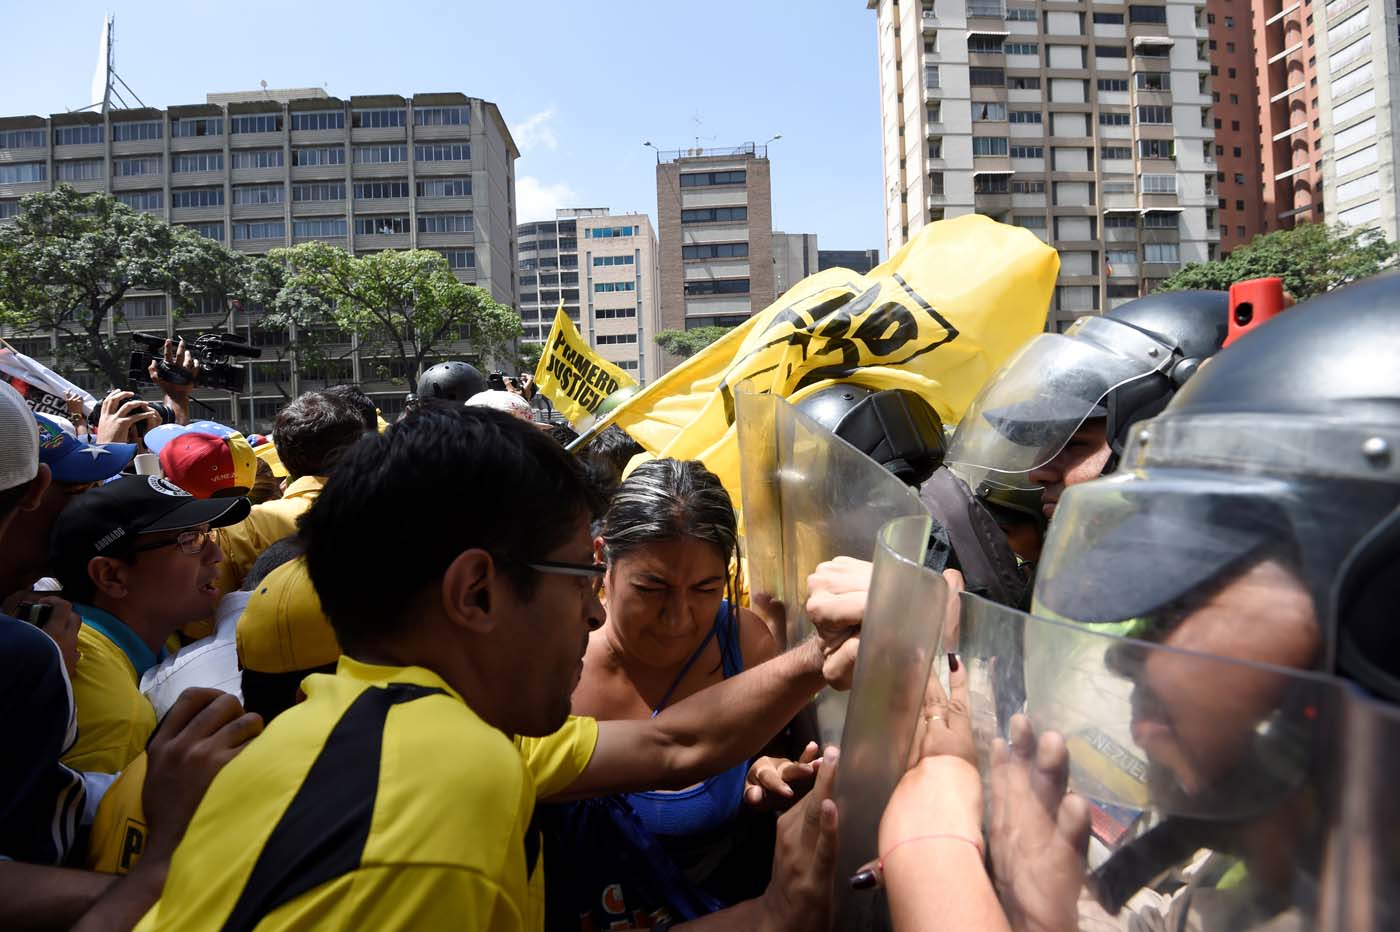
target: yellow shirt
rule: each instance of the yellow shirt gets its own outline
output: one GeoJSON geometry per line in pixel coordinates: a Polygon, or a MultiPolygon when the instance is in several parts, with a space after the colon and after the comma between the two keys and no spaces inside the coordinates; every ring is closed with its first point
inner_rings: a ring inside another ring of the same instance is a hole
{"type": "Polygon", "coordinates": [[[216,777],[175,855],[160,901],[143,918],[137,929],[450,929],[511,932],[542,929],[543,905],[537,894],[540,857],[538,834],[531,824],[537,785],[548,792],[571,784],[586,766],[596,741],[596,721],[574,718],[554,737],[513,742],[483,721],[437,675],[425,669],[372,666],[342,656],[336,675],[311,675],[302,684],[307,700],[280,716],[216,777]]]}
{"type": "Polygon", "coordinates": [[[83,620],[78,633],[79,661],[72,683],[78,723],[78,739],[62,761],[74,770],[107,773],[119,773],[143,751],[157,724],[154,709],[139,689],[139,676],[156,662],[156,656],[123,624],[108,613],[89,605],[74,605],[83,620]]]}
{"type": "Polygon", "coordinates": [[[256,505],[242,522],[218,529],[216,539],[223,553],[217,585],[221,595],[236,590],[260,554],[276,541],[296,532],[298,519],[314,502],[325,482],[324,477],[300,477],[289,484],[282,498],[256,505]]]}

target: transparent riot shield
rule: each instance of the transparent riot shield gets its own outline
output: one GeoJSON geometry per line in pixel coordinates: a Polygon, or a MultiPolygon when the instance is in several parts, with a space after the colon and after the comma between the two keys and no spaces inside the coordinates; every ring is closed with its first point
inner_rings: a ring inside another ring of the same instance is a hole
{"type": "MultiPolygon", "coordinates": [[[[1222,610],[1230,593],[1222,589],[1215,601],[1189,609],[1153,643],[1103,634],[1082,625],[1034,617],[966,594],[961,595],[959,653],[968,670],[970,704],[987,790],[988,813],[1015,813],[1024,838],[1047,813],[1046,804],[1015,807],[1017,781],[1008,776],[1018,767],[1034,776],[1035,738],[1054,731],[1064,738],[1068,788],[1088,801],[1091,834],[1082,890],[1066,893],[1079,912],[1081,928],[1188,928],[1208,931],[1259,928],[1385,928],[1395,906],[1376,902],[1375,890],[1394,891],[1387,881],[1360,880],[1348,865],[1369,864],[1370,877],[1394,871],[1394,859],[1380,847],[1397,845],[1395,826],[1369,828],[1363,814],[1347,817],[1347,780],[1363,787],[1395,763],[1396,743],[1381,747],[1374,733],[1395,736],[1393,721],[1345,683],[1322,675],[1224,656],[1285,656],[1290,638],[1317,639],[1316,630],[1250,631],[1240,615],[1222,610]],[[1175,643],[1210,644],[1220,656],[1179,649],[1175,643]],[[1358,853],[1340,862],[1349,833],[1358,853]],[[1018,712],[1028,720],[1030,733],[1010,724],[1018,712]],[[1014,748],[994,753],[995,743],[1011,738],[1014,748]],[[1387,911],[1375,925],[1374,909],[1387,911]]],[[[1002,894],[1015,890],[1017,876],[1045,876],[1054,869],[1043,861],[1017,863],[1019,848],[989,817],[987,841],[1002,894]]]]}
{"type": "Polygon", "coordinates": [[[852,891],[844,881],[871,858],[877,842],[879,822],[891,793],[907,767],[929,674],[941,653],[950,607],[957,607],[942,576],[922,565],[931,521],[927,516],[896,519],[882,529],[873,561],[871,586],[861,631],[860,654],[841,737],[841,758],[834,793],[841,817],[837,857],[837,930],[888,929],[888,916],[879,897],[852,891]]]}

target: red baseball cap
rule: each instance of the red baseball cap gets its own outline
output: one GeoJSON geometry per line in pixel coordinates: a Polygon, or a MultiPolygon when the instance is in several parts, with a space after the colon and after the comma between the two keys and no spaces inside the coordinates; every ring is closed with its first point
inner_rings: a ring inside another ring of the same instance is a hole
{"type": "Polygon", "coordinates": [[[190,431],[168,441],[159,453],[159,460],[165,476],[170,482],[197,498],[203,499],[244,495],[251,489],[256,477],[256,457],[251,447],[242,435],[235,433],[227,437],[190,431]]]}

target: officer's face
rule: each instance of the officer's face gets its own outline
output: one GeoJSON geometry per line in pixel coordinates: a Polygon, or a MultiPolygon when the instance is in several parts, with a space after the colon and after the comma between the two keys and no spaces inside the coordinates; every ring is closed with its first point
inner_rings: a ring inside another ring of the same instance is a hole
{"type": "MultiPolygon", "coordinates": [[[[1124,656],[1133,648],[1124,648],[1113,662],[1120,672],[1134,680],[1132,736],[1162,775],[1169,774],[1179,788],[1189,793],[1200,793],[1233,770],[1251,749],[1257,724],[1267,721],[1278,705],[1288,678],[1259,668],[1205,662],[1189,654],[1155,650],[1124,656]]],[[[1299,580],[1279,563],[1267,561],[1242,574],[1185,616],[1162,641],[1166,646],[1226,658],[1293,668],[1311,667],[1321,644],[1321,633],[1310,595],[1299,580]]]]}
{"type": "Polygon", "coordinates": [[[1112,452],[1106,436],[1106,418],[1093,418],[1080,425],[1064,448],[1046,464],[1030,471],[1029,477],[1032,482],[1043,487],[1042,509],[1047,518],[1051,518],[1066,487],[1100,478],[1112,452]]]}

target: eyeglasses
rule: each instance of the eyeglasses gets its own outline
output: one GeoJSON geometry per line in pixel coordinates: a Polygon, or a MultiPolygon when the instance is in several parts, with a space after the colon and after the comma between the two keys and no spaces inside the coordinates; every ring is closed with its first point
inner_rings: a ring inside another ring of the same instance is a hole
{"type": "Polygon", "coordinates": [[[587,578],[595,594],[600,590],[606,570],[606,566],[601,564],[586,564],[556,561],[536,561],[523,564],[528,568],[537,572],[587,578]]]}
{"type": "Polygon", "coordinates": [[[203,553],[208,545],[213,535],[213,531],[209,528],[186,530],[174,538],[134,546],[130,549],[133,553],[158,549],[171,546],[177,546],[183,553],[193,556],[197,556],[203,553]]]}

